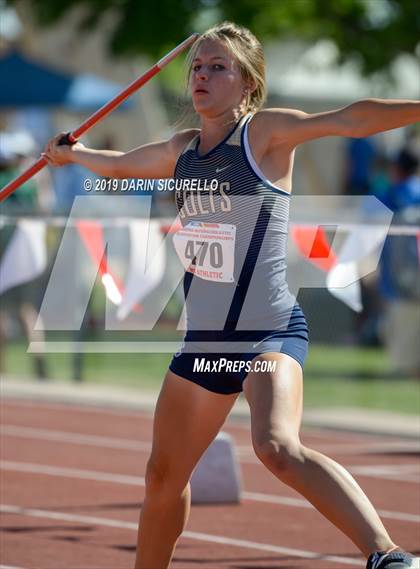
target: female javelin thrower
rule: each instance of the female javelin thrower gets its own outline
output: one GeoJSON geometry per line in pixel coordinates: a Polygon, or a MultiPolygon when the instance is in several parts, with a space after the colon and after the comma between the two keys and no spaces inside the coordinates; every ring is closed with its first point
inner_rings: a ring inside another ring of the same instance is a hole
{"type": "Polygon", "coordinates": [[[349,537],[368,560],[368,569],[399,569],[411,566],[411,559],[392,540],[367,497],[347,471],[333,460],[301,444],[299,436],[302,408],[302,369],[308,346],[308,333],[304,315],[288,290],[285,279],[285,243],[294,151],[299,143],[325,136],[363,137],[418,121],[420,104],[413,101],[368,99],[335,111],[312,114],[290,109],[260,109],[265,98],[264,57],[261,45],[248,29],[226,22],[206,31],[190,49],[189,85],[194,106],[202,128],[180,131],[167,141],[144,145],[127,153],[94,150],[77,143],[72,146],[58,146],[60,135],[51,140],[45,148],[45,157],[52,166],[76,162],[103,176],[119,178],[143,178],[216,179],[217,190],[176,192],[178,210],[184,229],[178,245],[186,268],[184,282],[187,312],[187,332],[183,348],[174,356],[164,380],[154,415],[153,446],[147,467],[145,498],[140,517],[136,569],[167,569],[177,542],[186,524],[190,507],[190,476],[199,459],[218,432],[242,389],[251,409],[252,441],[257,457],[280,480],[299,492],[339,529],[349,537]],[[222,355],[232,362],[231,368],[217,373],[196,370],[193,363],[198,354],[212,361],[220,361],[221,354],[207,352],[205,346],[216,340],[227,346],[239,341],[256,349],[222,355]],[[206,263],[204,251],[194,251],[193,237],[199,222],[213,222],[207,254],[213,246],[213,265],[206,263]],[[248,291],[257,291],[257,302],[250,302],[241,326],[241,309],[248,291]],[[257,372],[256,361],[275,361],[275,372],[257,372]],[[213,325],[222,305],[226,308],[224,325],[213,325]],[[233,365],[238,359],[252,364],[248,372],[233,365]],[[253,207],[248,199],[260,199],[261,208],[253,207]],[[187,345],[204,346],[192,354],[187,345]],[[242,250],[243,262],[237,264],[235,256],[242,250]],[[256,210],[255,224],[248,222],[256,210]],[[245,244],[247,227],[250,240],[245,244]]]}

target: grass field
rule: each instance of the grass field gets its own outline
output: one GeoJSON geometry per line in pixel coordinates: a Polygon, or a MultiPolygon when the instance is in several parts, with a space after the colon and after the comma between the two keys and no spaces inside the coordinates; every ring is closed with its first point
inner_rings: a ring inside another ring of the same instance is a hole
{"type": "MultiPolygon", "coordinates": [[[[326,346],[313,344],[311,347],[305,370],[305,408],[341,406],[358,407],[387,410],[412,414],[418,413],[420,408],[420,381],[410,378],[397,378],[390,375],[385,352],[380,349],[326,346]]],[[[172,354],[99,354],[91,353],[83,356],[84,382],[128,386],[146,390],[158,390],[172,354]]],[[[26,346],[22,343],[15,343],[7,347],[5,355],[5,371],[8,375],[19,376],[32,376],[32,357],[26,353],[26,346]]],[[[47,354],[48,375],[56,380],[71,381],[73,377],[73,354],[47,354]]]]}

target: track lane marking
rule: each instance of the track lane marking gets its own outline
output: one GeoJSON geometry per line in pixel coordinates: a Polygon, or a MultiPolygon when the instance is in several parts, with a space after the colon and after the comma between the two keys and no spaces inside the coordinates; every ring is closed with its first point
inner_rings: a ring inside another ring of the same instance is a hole
{"type": "MultiPolygon", "coordinates": [[[[5,424],[0,426],[0,432],[2,435],[19,437],[24,438],[31,438],[72,443],[77,443],[95,446],[95,445],[113,448],[121,448],[140,451],[147,451],[151,449],[151,444],[150,442],[114,437],[105,437],[101,435],[94,435],[49,429],[36,428],[5,424]]],[[[367,452],[367,451],[376,453],[385,452],[417,452],[420,448],[420,443],[415,442],[397,443],[383,442],[385,443],[364,443],[356,444],[350,443],[344,446],[335,444],[321,443],[316,445],[317,450],[324,452],[336,452],[340,454],[349,454],[367,452]]],[[[235,449],[240,457],[256,457],[252,445],[240,445],[236,444],[235,449]]]]}
{"type": "Polygon", "coordinates": [[[56,476],[59,477],[74,478],[121,484],[126,485],[145,486],[145,479],[142,477],[126,475],[112,474],[103,472],[51,466],[39,464],[8,461],[0,461],[0,470],[16,471],[36,474],[56,476]]]}
{"type": "MultiPolygon", "coordinates": [[[[358,476],[379,479],[385,481],[395,481],[402,483],[420,484],[420,470],[418,464],[394,465],[396,464],[386,465],[371,465],[367,466],[361,465],[350,465],[343,463],[341,464],[351,473],[358,476]]],[[[258,464],[261,462],[256,458],[240,458],[240,462],[244,464],[258,464]]]]}
{"type": "MultiPolygon", "coordinates": [[[[317,510],[309,502],[303,499],[279,496],[280,495],[273,495],[261,493],[243,491],[241,495],[244,499],[252,501],[263,502],[301,508],[317,510]]],[[[420,515],[379,509],[377,512],[383,518],[385,518],[414,523],[420,523],[420,515]]]]}
{"type": "Polygon", "coordinates": [[[106,437],[99,435],[86,435],[86,434],[35,428],[29,427],[23,427],[12,425],[2,425],[0,428],[0,435],[5,435],[11,437],[26,438],[59,442],[120,449],[140,451],[150,451],[152,446],[149,442],[113,437],[106,437]]]}
{"type": "Polygon", "coordinates": [[[48,402],[44,400],[33,400],[32,395],[25,399],[18,399],[1,394],[1,406],[12,406],[29,407],[35,409],[42,409],[46,408],[55,411],[64,411],[86,413],[93,414],[91,413],[116,416],[122,418],[139,418],[139,414],[143,414],[143,418],[151,418],[153,413],[152,409],[140,408],[134,410],[129,408],[123,409],[111,406],[107,407],[102,402],[95,405],[91,403],[76,403],[70,400],[68,403],[48,402]]]}
{"type": "MultiPolygon", "coordinates": [[[[201,541],[220,544],[237,547],[287,555],[299,558],[312,559],[320,560],[333,563],[364,567],[365,563],[362,561],[342,556],[324,556],[312,551],[283,547],[264,543],[209,534],[202,532],[184,531],[180,539],[184,538],[201,541]]],[[[137,531],[137,523],[127,522],[105,518],[86,516],[81,516],[59,512],[54,512],[28,508],[12,505],[0,504],[0,511],[3,513],[32,517],[98,525],[99,526],[127,529],[137,531]]]]}
{"type": "MultiPolygon", "coordinates": [[[[70,401],[63,403],[48,401],[40,399],[35,401],[29,397],[24,399],[2,394],[0,401],[0,405],[5,406],[14,406],[29,407],[35,409],[48,409],[61,411],[91,413],[116,416],[123,418],[147,419],[152,420],[154,407],[152,408],[138,406],[135,410],[131,408],[124,409],[115,405],[107,405],[102,401],[98,401],[98,404],[70,401]]],[[[304,430],[311,434],[310,435],[323,439],[340,441],[338,445],[357,444],[355,440],[365,444],[367,440],[373,443],[378,440],[381,444],[385,435],[381,434],[333,430],[329,428],[324,429],[318,426],[304,425],[304,430]]],[[[249,422],[235,421],[235,407],[233,407],[233,414],[229,417],[234,420],[229,424],[229,428],[240,430],[249,430],[249,422]]],[[[407,443],[407,438],[402,436],[392,436],[392,443],[407,443]]]]}
{"type": "MultiPolygon", "coordinates": [[[[95,435],[90,435],[45,429],[40,429],[29,427],[23,427],[12,425],[3,425],[0,429],[0,434],[3,436],[15,437],[83,445],[94,446],[127,450],[134,450],[140,452],[149,452],[151,448],[151,443],[129,439],[106,437],[95,435]]],[[[420,483],[420,473],[418,464],[400,465],[391,464],[393,465],[345,465],[346,469],[353,474],[361,476],[377,478],[385,480],[395,480],[399,482],[416,483],[420,483]]],[[[254,456],[248,456],[249,445],[234,445],[238,453],[239,462],[249,464],[260,464],[260,461],[254,456]]]]}
{"type": "MultiPolygon", "coordinates": [[[[36,474],[70,478],[74,478],[127,485],[141,486],[145,487],[145,481],[144,477],[115,474],[103,472],[51,466],[38,464],[7,461],[0,461],[0,470],[16,471],[36,474]]],[[[245,500],[257,502],[262,502],[306,509],[315,509],[310,503],[302,499],[286,497],[261,493],[243,491],[241,495],[245,500]]],[[[379,515],[385,518],[398,520],[413,523],[420,523],[420,515],[382,510],[378,510],[379,515]]]]}

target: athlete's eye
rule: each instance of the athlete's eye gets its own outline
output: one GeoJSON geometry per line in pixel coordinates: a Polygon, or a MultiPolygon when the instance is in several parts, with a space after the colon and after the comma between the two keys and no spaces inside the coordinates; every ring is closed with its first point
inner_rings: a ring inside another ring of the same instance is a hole
{"type": "Polygon", "coordinates": [[[226,68],[223,65],[219,64],[214,64],[213,68],[216,70],[222,70],[226,68]]]}
{"type": "Polygon", "coordinates": [[[197,64],[193,66],[192,69],[195,73],[197,71],[199,70],[201,66],[197,64]]]}

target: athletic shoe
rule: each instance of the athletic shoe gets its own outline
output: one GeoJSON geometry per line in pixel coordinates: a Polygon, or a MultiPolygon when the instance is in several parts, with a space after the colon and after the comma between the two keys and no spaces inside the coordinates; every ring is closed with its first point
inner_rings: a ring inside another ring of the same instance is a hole
{"type": "Polygon", "coordinates": [[[403,551],[395,551],[390,553],[382,552],[374,552],[368,559],[366,569],[420,569],[419,558],[415,558],[403,551]]]}

